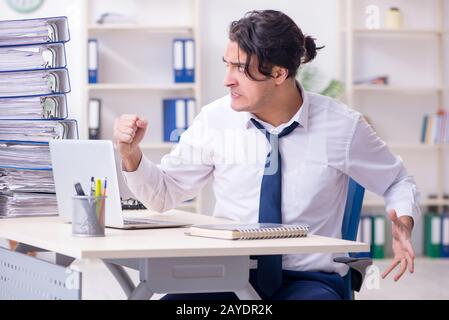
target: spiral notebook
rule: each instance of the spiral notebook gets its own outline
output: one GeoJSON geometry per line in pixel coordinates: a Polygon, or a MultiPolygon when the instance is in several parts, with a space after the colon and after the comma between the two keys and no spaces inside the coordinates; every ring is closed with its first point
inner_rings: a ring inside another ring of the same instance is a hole
{"type": "Polygon", "coordinates": [[[257,224],[245,224],[201,225],[197,225],[191,226],[188,234],[194,236],[206,237],[223,239],[236,240],[270,239],[283,238],[306,237],[309,231],[309,227],[306,225],[275,224],[271,223],[261,223],[257,224]]]}

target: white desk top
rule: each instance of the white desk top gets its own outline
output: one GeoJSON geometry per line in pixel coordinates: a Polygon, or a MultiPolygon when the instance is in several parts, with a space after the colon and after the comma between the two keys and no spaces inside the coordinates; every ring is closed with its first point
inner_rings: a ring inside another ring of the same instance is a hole
{"type": "MultiPolygon", "coordinates": [[[[97,258],[101,259],[112,258],[130,258],[193,257],[230,256],[272,254],[284,254],[330,252],[340,253],[369,251],[369,245],[362,243],[312,235],[302,238],[236,241],[196,237],[185,235],[187,228],[168,228],[162,229],[128,230],[106,229],[106,237],[98,238],[80,238],[71,236],[71,225],[63,223],[56,217],[38,217],[34,218],[17,218],[0,220],[0,237],[30,245],[76,258],[97,258]]],[[[202,215],[173,210],[163,214],[153,213],[145,215],[152,218],[182,221],[182,222],[206,224],[211,223],[224,223],[229,221],[202,215]]]]}

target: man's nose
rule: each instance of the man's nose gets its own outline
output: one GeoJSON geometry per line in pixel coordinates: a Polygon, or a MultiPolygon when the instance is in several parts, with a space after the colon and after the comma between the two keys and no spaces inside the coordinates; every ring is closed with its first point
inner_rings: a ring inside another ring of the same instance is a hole
{"type": "Polygon", "coordinates": [[[225,76],[223,82],[226,87],[231,87],[236,85],[237,83],[236,79],[235,78],[232,74],[230,70],[230,68],[227,68],[225,76]]]}

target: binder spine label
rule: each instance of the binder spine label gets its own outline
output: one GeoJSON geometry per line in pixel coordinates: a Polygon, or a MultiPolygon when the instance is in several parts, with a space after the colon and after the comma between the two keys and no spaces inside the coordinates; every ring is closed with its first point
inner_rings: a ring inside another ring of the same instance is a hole
{"type": "Polygon", "coordinates": [[[445,246],[449,246],[449,216],[448,216],[444,218],[442,222],[442,244],[445,246]]]}
{"type": "Polygon", "coordinates": [[[382,217],[377,217],[376,219],[375,217],[375,222],[374,226],[375,226],[374,240],[374,244],[377,245],[384,245],[385,243],[385,228],[384,221],[382,217]]]}
{"type": "Polygon", "coordinates": [[[441,234],[440,230],[441,226],[441,218],[437,216],[436,216],[432,218],[431,223],[431,244],[436,245],[440,244],[441,242],[441,234]]]}

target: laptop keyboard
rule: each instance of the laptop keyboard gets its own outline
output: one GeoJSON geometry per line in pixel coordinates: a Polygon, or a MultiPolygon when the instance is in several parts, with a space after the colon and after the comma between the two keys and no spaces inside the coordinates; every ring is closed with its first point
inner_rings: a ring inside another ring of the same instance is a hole
{"type": "Polygon", "coordinates": [[[129,220],[124,220],[124,225],[139,225],[150,224],[154,224],[154,222],[150,221],[145,221],[129,220]]]}

